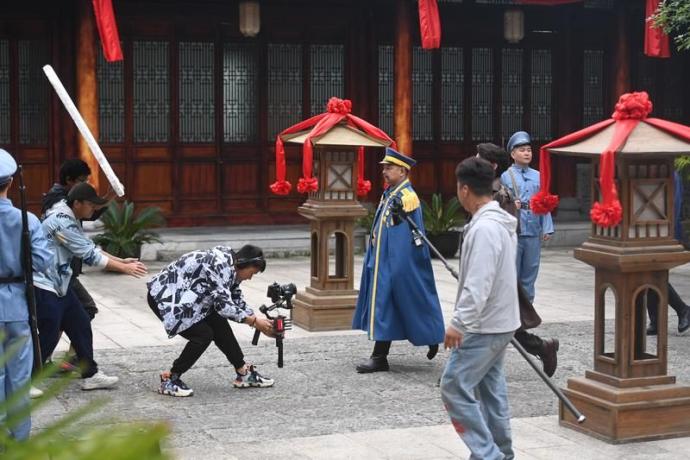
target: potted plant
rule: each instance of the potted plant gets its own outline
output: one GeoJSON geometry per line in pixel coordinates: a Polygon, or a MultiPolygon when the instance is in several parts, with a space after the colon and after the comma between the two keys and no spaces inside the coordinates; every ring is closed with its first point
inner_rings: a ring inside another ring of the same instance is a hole
{"type": "Polygon", "coordinates": [[[368,203],[367,203],[363,204],[367,210],[367,215],[358,218],[355,222],[356,227],[355,232],[355,236],[359,244],[354,248],[358,251],[366,252],[369,242],[370,234],[377,208],[368,203]]]}
{"type": "Polygon", "coordinates": [[[135,214],[135,204],[128,201],[121,203],[114,201],[109,204],[107,211],[101,217],[104,227],[104,231],[95,237],[94,241],[108,253],[121,258],[139,257],[142,244],[156,242],[161,242],[158,234],[148,229],[158,227],[166,223],[160,207],[148,207],[135,214]]]}
{"type": "Polygon", "coordinates": [[[461,210],[460,205],[456,197],[453,197],[444,204],[441,194],[433,194],[430,205],[423,200],[422,205],[424,224],[427,236],[430,241],[445,258],[451,258],[456,254],[459,248],[459,241],[460,233],[458,229],[464,222],[464,216],[461,210]]]}

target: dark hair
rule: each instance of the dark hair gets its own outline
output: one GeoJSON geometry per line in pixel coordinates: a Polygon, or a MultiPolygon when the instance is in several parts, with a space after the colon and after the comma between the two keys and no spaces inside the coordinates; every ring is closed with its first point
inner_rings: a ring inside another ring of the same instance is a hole
{"type": "Polygon", "coordinates": [[[492,143],[481,143],[477,145],[477,153],[479,157],[497,165],[495,172],[496,177],[500,176],[510,165],[509,154],[501,147],[492,143]]]}
{"type": "Polygon", "coordinates": [[[478,196],[493,196],[493,190],[494,172],[492,164],[481,158],[471,157],[464,160],[457,165],[455,172],[458,183],[462,185],[467,185],[472,192],[478,196]]]}
{"type": "Polygon", "coordinates": [[[234,254],[234,264],[236,268],[241,269],[252,266],[258,268],[262,272],[265,270],[266,264],[262,250],[258,247],[253,245],[244,245],[241,249],[234,254]]]}
{"type": "Polygon", "coordinates": [[[8,181],[7,183],[0,185],[0,193],[5,192],[9,187],[12,181],[8,181]]]}
{"type": "Polygon", "coordinates": [[[67,180],[76,180],[78,177],[86,175],[87,176],[91,174],[91,171],[87,163],[80,159],[76,158],[66,160],[61,166],[59,174],[60,185],[67,185],[67,180]]]}

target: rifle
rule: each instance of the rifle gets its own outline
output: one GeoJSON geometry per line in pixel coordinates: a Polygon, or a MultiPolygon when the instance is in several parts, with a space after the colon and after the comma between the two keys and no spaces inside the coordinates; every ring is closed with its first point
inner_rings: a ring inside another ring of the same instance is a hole
{"type": "MultiPolygon", "coordinates": [[[[578,423],[582,423],[586,420],[586,416],[581,413],[568,398],[549,378],[543,371],[533,360],[519,342],[513,337],[510,342],[557,397],[573,415],[576,419],[578,423]]],[[[420,229],[415,222],[402,208],[402,203],[398,200],[394,200],[391,206],[391,212],[396,215],[406,220],[410,226],[415,244],[418,241],[423,240],[429,248],[437,257],[456,280],[460,279],[458,273],[453,269],[420,229]]]]}
{"type": "Polygon", "coordinates": [[[26,196],[26,189],[23,178],[23,168],[20,164],[17,171],[19,184],[20,204],[22,225],[21,246],[21,257],[29,316],[29,321],[34,354],[33,373],[39,372],[42,368],[41,352],[37,326],[36,301],[33,280],[33,269],[31,239],[28,222],[28,214],[26,196]]]}

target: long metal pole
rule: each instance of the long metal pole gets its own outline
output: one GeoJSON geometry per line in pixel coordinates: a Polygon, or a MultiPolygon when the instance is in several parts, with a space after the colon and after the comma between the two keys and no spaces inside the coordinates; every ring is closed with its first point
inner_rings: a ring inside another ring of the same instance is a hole
{"type": "MultiPolygon", "coordinates": [[[[563,393],[549,378],[543,371],[534,361],[513,336],[511,343],[535,371],[558,398],[574,416],[578,423],[582,423],[587,419],[563,393]]],[[[452,268],[441,254],[433,245],[419,228],[414,221],[409,215],[405,215],[406,220],[411,227],[415,236],[423,239],[430,249],[439,259],[449,271],[456,280],[459,278],[458,273],[452,268]]]]}
{"type": "Polygon", "coordinates": [[[37,322],[36,303],[33,279],[33,269],[31,239],[28,221],[28,213],[26,195],[26,188],[23,179],[23,169],[20,164],[18,167],[18,175],[21,213],[22,226],[21,247],[21,256],[25,287],[29,316],[29,321],[33,346],[33,369],[34,373],[40,372],[42,368],[41,349],[38,335],[37,322]]]}

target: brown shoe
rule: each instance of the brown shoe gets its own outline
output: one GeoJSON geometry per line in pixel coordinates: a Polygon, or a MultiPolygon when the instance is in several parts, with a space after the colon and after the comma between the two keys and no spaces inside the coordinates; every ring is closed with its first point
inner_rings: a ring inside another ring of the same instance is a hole
{"type": "Polygon", "coordinates": [[[544,373],[549,377],[553,376],[557,367],[557,354],[559,347],[559,341],[555,338],[548,339],[544,339],[540,350],[537,356],[542,360],[544,373]]]}
{"type": "Polygon", "coordinates": [[[384,371],[389,371],[389,365],[386,356],[373,356],[367,360],[367,361],[356,366],[356,371],[359,373],[370,373],[384,371]]]}

